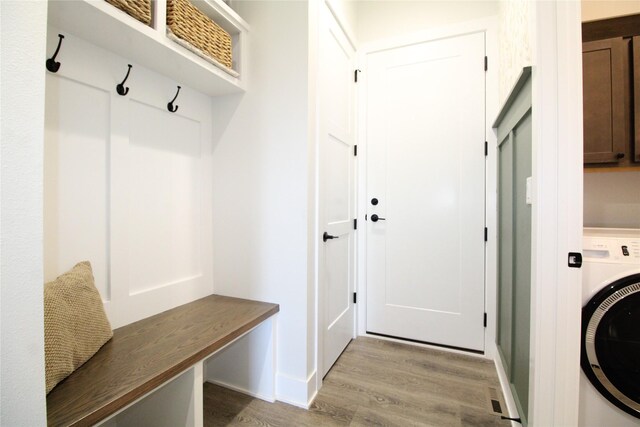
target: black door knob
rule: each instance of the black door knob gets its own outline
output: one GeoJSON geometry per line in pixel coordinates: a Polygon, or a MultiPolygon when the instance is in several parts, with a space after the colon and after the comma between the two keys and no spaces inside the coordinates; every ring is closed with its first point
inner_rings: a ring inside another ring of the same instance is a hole
{"type": "Polygon", "coordinates": [[[380,217],[376,214],[372,214],[374,215],[371,215],[371,220],[374,222],[376,222],[380,220],[386,220],[386,218],[380,217]]]}
{"type": "Polygon", "coordinates": [[[323,242],[327,242],[325,241],[333,239],[340,237],[338,236],[329,235],[326,231],[323,234],[323,242]]]}
{"type": "Polygon", "coordinates": [[[625,157],[625,153],[617,153],[616,156],[617,159],[623,159],[625,157]]]}

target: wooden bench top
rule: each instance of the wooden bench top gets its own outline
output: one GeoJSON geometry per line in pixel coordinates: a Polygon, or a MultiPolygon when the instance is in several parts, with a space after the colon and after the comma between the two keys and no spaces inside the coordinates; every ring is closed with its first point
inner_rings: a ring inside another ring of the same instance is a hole
{"type": "Polygon", "coordinates": [[[70,376],[55,387],[47,396],[47,410],[48,424],[52,426],[83,425],[92,425],[108,417],[226,345],[279,311],[279,305],[216,295],[212,295],[114,330],[114,336],[88,361],[70,376]]]}

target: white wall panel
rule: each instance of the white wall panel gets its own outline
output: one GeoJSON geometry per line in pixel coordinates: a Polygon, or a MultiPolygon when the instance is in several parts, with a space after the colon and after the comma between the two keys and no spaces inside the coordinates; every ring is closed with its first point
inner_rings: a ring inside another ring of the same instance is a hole
{"type": "Polygon", "coordinates": [[[48,73],[47,112],[45,127],[46,134],[44,180],[45,199],[44,203],[45,229],[57,231],[45,233],[44,273],[45,281],[52,281],[61,273],[71,268],[79,261],[87,260],[91,262],[97,287],[105,301],[110,300],[108,246],[109,242],[108,219],[108,162],[110,134],[110,95],[108,91],[61,77],[54,84],[52,75],[48,73]]]}
{"type": "Polygon", "coordinates": [[[171,117],[170,121],[165,119],[166,111],[133,101],[130,104],[130,116],[139,118],[130,125],[130,158],[129,217],[130,293],[135,294],[202,275],[202,255],[200,237],[202,233],[200,208],[202,187],[208,184],[202,177],[200,123],[180,116],[171,117]]]}
{"type": "MultiPolygon", "coordinates": [[[[45,159],[45,270],[47,279],[51,280],[82,260],[91,260],[98,288],[102,295],[111,324],[115,328],[213,293],[211,228],[212,218],[211,99],[184,87],[175,103],[180,107],[176,113],[167,112],[166,105],[173,97],[179,84],[134,63],[66,33],[59,59],[62,64],[59,72],[47,76],[45,159]],[[114,90],[126,73],[128,63],[134,65],[126,85],[131,89],[125,98],[114,90]]],[[[58,30],[49,28],[49,48],[55,49],[58,30]]]]}

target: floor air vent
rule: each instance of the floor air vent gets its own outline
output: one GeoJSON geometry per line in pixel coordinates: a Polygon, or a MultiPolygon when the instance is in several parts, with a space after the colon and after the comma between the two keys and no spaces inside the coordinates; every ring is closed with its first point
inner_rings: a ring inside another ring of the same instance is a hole
{"type": "Polygon", "coordinates": [[[492,387],[487,387],[486,392],[487,401],[488,405],[488,409],[492,414],[499,415],[505,415],[503,408],[506,408],[503,401],[501,395],[496,388],[492,387]]]}

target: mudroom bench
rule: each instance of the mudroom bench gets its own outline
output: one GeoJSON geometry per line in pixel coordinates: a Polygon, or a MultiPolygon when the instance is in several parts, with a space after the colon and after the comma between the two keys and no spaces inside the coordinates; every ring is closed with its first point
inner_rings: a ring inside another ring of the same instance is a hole
{"type": "MultiPolygon", "coordinates": [[[[84,426],[97,424],[107,426],[203,426],[203,387],[207,359],[257,328],[275,329],[274,316],[279,310],[279,305],[216,295],[206,297],[114,330],[114,336],[93,357],[51,391],[47,397],[47,416],[49,426],[84,426]]],[[[266,352],[268,359],[273,356],[274,343],[269,339],[266,352]]],[[[267,372],[267,376],[273,377],[274,372],[267,372]]]]}

